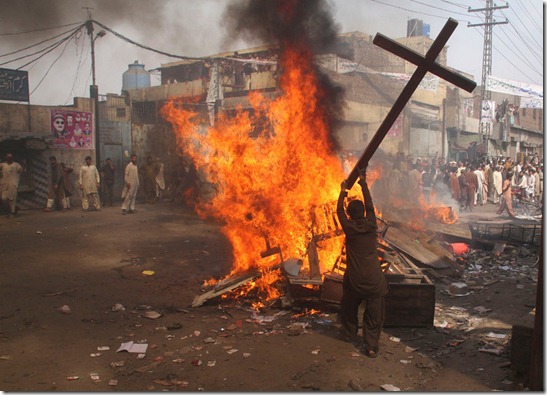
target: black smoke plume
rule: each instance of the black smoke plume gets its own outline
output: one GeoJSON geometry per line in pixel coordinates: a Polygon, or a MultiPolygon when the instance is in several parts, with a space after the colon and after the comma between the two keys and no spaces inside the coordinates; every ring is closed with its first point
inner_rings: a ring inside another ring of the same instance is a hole
{"type": "MultiPolygon", "coordinates": [[[[245,0],[240,2],[229,5],[225,11],[224,19],[229,35],[234,38],[242,38],[248,40],[259,39],[267,44],[279,46],[281,53],[288,46],[304,48],[311,51],[315,55],[332,52],[334,48],[340,28],[332,18],[331,9],[327,2],[322,0],[245,0]]],[[[327,117],[326,121],[329,126],[331,145],[335,151],[339,149],[339,145],[336,135],[336,120],[341,118],[343,106],[343,88],[334,84],[327,74],[321,72],[318,67],[314,65],[314,69],[325,95],[322,104],[327,117]]]]}

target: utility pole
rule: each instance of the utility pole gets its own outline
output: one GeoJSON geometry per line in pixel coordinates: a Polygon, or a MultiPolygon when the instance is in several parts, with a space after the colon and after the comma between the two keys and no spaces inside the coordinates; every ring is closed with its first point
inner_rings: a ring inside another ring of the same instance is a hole
{"type": "MultiPolygon", "coordinates": [[[[482,65],[481,96],[482,101],[489,100],[491,99],[491,92],[486,89],[486,81],[488,76],[491,75],[492,65],[492,26],[499,24],[507,24],[508,20],[497,22],[493,19],[493,11],[495,10],[509,8],[508,2],[505,6],[498,6],[493,3],[493,0],[485,0],[486,4],[485,8],[474,9],[468,8],[468,12],[484,12],[485,16],[485,22],[478,24],[468,24],[467,27],[471,27],[484,26],[483,60],[482,65]]],[[[491,132],[490,127],[490,122],[479,122],[479,142],[486,142],[487,157],[489,154],[489,140],[491,132]]],[[[492,113],[494,113],[496,109],[492,109],[492,113]]]]}
{"type": "Polygon", "coordinates": [[[93,33],[93,21],[90,7],[84,7],[87,11],[88,15],[88,19],[86,23],[86,28],[90,39],[91,51],[92,73],[92,85],[90,85],[90,97],[93,101],[94,105],[94,109],[95,127],[94,131],[95,153],[95,163],[98,169],[101,165],[100,160],[100,137],[99,114],[99,102],[98,87],[96,84],[95,61],[95,40],[100,37],[102,37],[107,33],[102,29],[94,38],[93,33]]]}

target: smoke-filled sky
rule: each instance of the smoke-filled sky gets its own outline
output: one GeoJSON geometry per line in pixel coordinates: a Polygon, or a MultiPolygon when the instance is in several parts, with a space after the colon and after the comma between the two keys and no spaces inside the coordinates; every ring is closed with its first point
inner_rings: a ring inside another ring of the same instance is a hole
{"type": "MultiPolygon", "coordinates": [[[[182,56],[197,57],[261,45],[260,37],[247,34],[236,39],[229,27],[244,26],[246,22],[234,23],[225,7],[240,3],[236,0],[0,0],[0,68],[16,69],[39,57],[40,53],[11,62],[7,62],[40,50],[59,41],[62,37],[55,38],[38,46],[19,52],[25,48],[74,28],[88,18],[88,6],[93,18],[118,33],[136,42],[161,51],[182,56]]],[[[326,0],[325,9],[330,9],[333,25],[341,33],[358,31],[373,35],[379,32],[393,38],[406,37],[408,19],[416,18],[431,26],[430,37],[434,39],[450,17],[459,20],[459,25],[448,42],[448,65],[472,75],[477,82],[481,82],[483,48],[483,27],[467,27],[468,23],[475,24],[484,23],[484,13],[467,11],[485,7],[485,0],[449,1],[445,0],[326,0]]],[[[543,85],[543,3],[536,0],[512,1],[508,8],[494,11],[494,19],[498,22],[509,20],[509,24],[501,24],[493,26],[493,57],[492,74],[497,77],[543,85]]],[[[91,80],[91,61],[89,37],[84,31],[21,69],[29,71],[31,104],[56,105],[71,104],[74,96],[88,97],[91,80]]],[[[97,85],[101,94],[121,92],[122,76],[129,64],[137,60],[151,70],[178,59],[165,56],[140,48],[109,33],[95,41],[97,85]]],[[[159,73],[152,73],[152,85],[159,84],[159,73]]],[[[102,29],[96,25],[95,33],[102,29]]]]}

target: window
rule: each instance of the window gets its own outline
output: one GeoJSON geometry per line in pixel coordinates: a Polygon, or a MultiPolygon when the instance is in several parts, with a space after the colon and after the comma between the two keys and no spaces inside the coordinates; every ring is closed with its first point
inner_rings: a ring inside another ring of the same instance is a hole
{"type": "Polygon", "coordinates": [[[116,108],[116,116],[119,118],[125,118],[126,116],[126,109],[124,108],[116,108]]]}
{"type": "Polygon", "coordinates": [[[156,124],[156,103],[152,101],[150,102],[133,102],[133,110],[132,115],[134,122],[138,123],[147,124],[156,124]]]}

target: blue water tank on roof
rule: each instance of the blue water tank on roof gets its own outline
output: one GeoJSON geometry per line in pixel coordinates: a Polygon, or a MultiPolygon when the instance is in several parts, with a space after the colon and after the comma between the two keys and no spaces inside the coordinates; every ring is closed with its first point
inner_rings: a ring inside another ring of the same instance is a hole
{"type": "Polygon", "coordinates": [[[128,70],[123,74],[123,78],[122,91],[125,91],[133,89],[145,88],[151,86],[151,81],[149,72],[145,70],[144,64],[140,64],[137,59],[133,64],[128,64],[128,70]]]}

